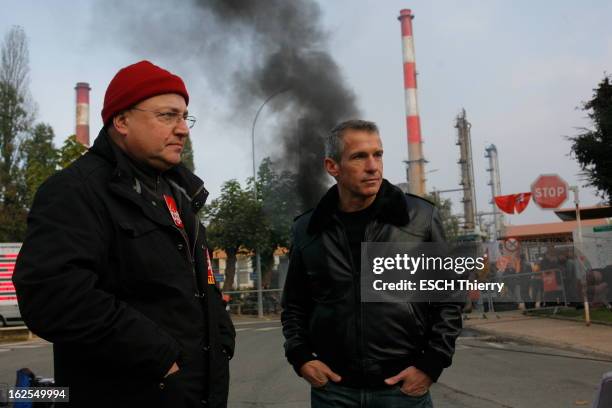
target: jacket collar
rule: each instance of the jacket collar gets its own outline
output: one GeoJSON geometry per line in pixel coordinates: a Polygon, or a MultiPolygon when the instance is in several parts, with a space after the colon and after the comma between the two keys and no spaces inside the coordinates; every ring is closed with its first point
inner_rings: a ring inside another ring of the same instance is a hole
{"type": "MultiPolygon", "coordinates": [[[[135,181],[135,175],[132,166],[128,161],[129,159],[110,138],[104,127],[100,132],[89,152],[98,155],[115,166],[111,180],[111,184],[116,184],[120,190],[125,190],[126,184],[132,192],[135,181]]],[[[164,174],[172,184],[176,185],[188,198],[191,202],[192,208],[195,213],[199,211],[205,203],[209,193],[204,187],[203,181],[181,163],[166,171],[164,174]]]]}
{"type": "MultiPolygon", "coordinates": [[[[404,194],[401,189],[393,185],[384,178],[380,188],[373,203],[373,218],[383,223],[392,224],[398,226],[405,226],[409,221],[407,202],[404,194]]],[[[326,193],[315,208],[309,222],[308,231],[311,234],[316,234],[321,232],[330,225],[338,209],[339,194],[337,185],[333,185],[326,193]]]]}

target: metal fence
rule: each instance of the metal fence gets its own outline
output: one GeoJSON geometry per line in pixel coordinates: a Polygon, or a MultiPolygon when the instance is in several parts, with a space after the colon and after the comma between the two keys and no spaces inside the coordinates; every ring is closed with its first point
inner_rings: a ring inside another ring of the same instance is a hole
{"type": "MultiPolygon", "coordinates": [[[[571,242],[553,242],[531,241],[513,242],[509,246],[507,241],[479,243],[476,252],[487,255],[487,270],[468,273],[469,278],[484,282],[504,283],[503,291],[469,291],[466,310],[497,311],[516,309],[532,309],[563,306],[580,308],[585,306],[585,300],[591,307],[608,306],[612,301],[612,237],[596,233],[596,239],[585,234],[584,241],[579,244],[571,242]]],[[[287,258],[283,257],[282,262],[278,263],[271,288],[262,290],[262,315],[272,315],[279,314],[281,310],[280,304],[287,267],[287,258]]],[[[225,291],[228,309],[233,315],[258,315],[258,293],[257,289],[225,291]]]]}
{"type": "MultiPolygon", "coordinates": [[[[258,307],[258,290],[241,290],[239,291],[227,291],[223,294],[229,296],[229,300],[226,296],[227,302],[227,310],[231,313],[237,315],[253,315],[257,316],[259,314],[258,307]]],[[[282,289],[262,289],[262,297],[263,315],[275,315],[280,313],[281,309],[280,303],[281,299],[282,289]]]]}
{"type": "Polygon", "coordinates": [[[468,310],[475,309],[483,312],[516,309],[537,309],[547,307],[605,307],[609,308],[612,301],[612,263],[609,258],[612,253],[612,241],[599,236],[597,241],[585,240],[578,245],[571,242],[522,242],[510,251],[502,243],[484,243],[489,267],[485,274],[472,276],[480,281],[505,283],[502,292],[485,291],[469,293],[468,310]]]}

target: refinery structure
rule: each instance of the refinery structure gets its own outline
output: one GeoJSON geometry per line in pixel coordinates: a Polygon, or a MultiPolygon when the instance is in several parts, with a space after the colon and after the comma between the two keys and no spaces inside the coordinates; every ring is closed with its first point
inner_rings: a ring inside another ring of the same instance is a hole
{"type": "MultiPolygon", "coordinates": [[[[433,190],[433,195],[440,199],[440,193],[461,192],[463,213],[457,217],[461,218],[460,230],[460,236],[480,239],[484,238],[495,239],[500,237],[503,231],[504,217],[496,207],[494,197],[501,194],[501,178],[497,150],[495,146],[491,145],[485,148],[485,157],[489,159],[489,164],[487,170],[490,174],[491,197],[489,201],[492,205],[491,211],[477,212],[477,201],[475,175],[471,136],[471,124],[467,119],[467,112],[462,108],[455,120],[456,136],[456,144],[458,148],[459,181],[457,186],[447,186],[442,190],[433,190]]],[[[405,104],[406,110],[406,125],[408,152],[406,175],[406,183],[408,192],[421,196],[427,195],[428,191],[426,187],[425,168],[427,161],[424,157],[422,145],[423,141],[418,105],[416,60],[412,21],[415,17],[410,9],[402,9],[398,18],[401,27],[403,62],[405,104]]]]}
{"type": "Polygon", "coordinates": [[[499,165],[497,147],[493,144],[491,144],[485,148],[485,156],[488,160],[488,166],[486,170],[489,174],[489,181],[488,183],[491,189],[491,200],[488,202],[492,205],[491,210],[493,218],[493,222],[489,225],[492,227],[488,230],[489,235],[498,237],[503,235],[504,221],[503,213],[498,209],[493,197],[501,195],[501,179],[499,165]]]}

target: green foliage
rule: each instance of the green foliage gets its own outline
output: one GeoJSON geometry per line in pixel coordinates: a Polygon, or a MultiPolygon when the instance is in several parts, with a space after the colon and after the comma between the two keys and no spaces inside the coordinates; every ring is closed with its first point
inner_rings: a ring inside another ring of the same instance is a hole
{"type": "Polygon", "coordinates": [[[64,168],[87,149],[76,141],[76,136],[70,136],[58,153],[53,144],[54,133],[50,125],[42,124],[34,125],[35,105],[31,100],[28,87],[29,73],[29,55],[26,34],[20,27],[13,27],[5,36],[1,47],[0,66],[0,242],[20,242],[25,236],[27,213],[32,204],[33,198],[41,183],[56,171],[58,163],[64,168]]]}
{"type": "Polygon", "coordinates": [[[21,242],[25,238],[27,215],[27,211],[19,200],[19,193],[15,190],[19,189],[14,185],[9,185],[4,191],[4,199],[0,213],[0,242],[21,242]]]}
{"type": "Polygon", "coordinates": [[[27,135],[33,121],[35,108],[29,102],[28,79],[29,69],[28,64],[29,58],[26,34],[20,27],[13,27],[5,36],[1,47],[0,58],[0,242],[15,241],[21,241],[25,233],[25,223],[27,212],[25,206],[26,189],[24,179],[24,172],[21,166],[20,143],[27,135]]]}
{"type": "Polygon", "coordinates": [[[254,250],[263,242],[267,242],[267,229],[263,222],[264,218],[261,204],[256,200],[251,192],[242,189],[239,182],[235,180],[229,180],[222,185],[221,195],[204,208],[204,219],[208,224],[208,242],[214,248],[223,249],[228,256],[224,286],[224,291],[232,288],[234,279],[236,255],[240,251],[254,250]]]}
{"type": "Polygon", "coordinates": [[[576,136],[568,139],[572,141],[571,152],[580,164],[584,175],[588,181],[588,185],[596,188],[600,196],[612,204],[612,85],[609,76],[605,76],[594,91],[593,98],[583,104],[582,109],[587,112],[594,129],[585,129],[576,136]]]}
{"type": "Polygon", "coordinates": [[[426,195],[425,198],[434,203],[438,210],[442,221],[447,241],[456,241],[460,231],[459,225],[460,225],[458,217],[452,214],[452,201],[449,199],[440,200],[440,195],[433,192],[432,194],[426,195]]]}
{"type": "Polygon", "coordinates": [[[3,177],[9,177],[18,165],[18,161],[17,157],[19,145],[19,137],[30,128],[31,123],[25,106],[23,97],[18,95],[14,87],[10,84],[0,82],[0,153],[1,165],[0,169],[3,177]]]}
{"type": "Polygon", "coordinates": [[[254,249],[263,237],[264,231],[261,224],[262,212],[260,204],[254,200],[252,193],[242,189],[239,182],[235,180],[229,180],[223,184],[220,197],[212,201],[204,210],[204,219],[208,221],[208,232],[209,240],[214,247],[226,249],[243,247],[247,249],[254,249]]]}
{"type": "Polygon", "coordinates": [[[41,184],[56,171],[58,162],[58,153],[53,144],[54,134],[53,130],[50,125],[42,124],[37,124],[33,130],[32,134],[21,144],[21,152],[23,159],[23,166],[25,186],[25,202],[26,208],[30,208],[33,200],[34,195],[41,184]]]}
{"type": "Polygon", "coordinates": [[[188,137],[185,142],[185,144],[181,155],[182,159],[182,163],[190,170],[193,172],[195,171],[193,152],[192,144],[191,139],[192,138],[188,137]]]}
{"type": "MultiPolygon", "coordinates": [[[[255,199],[253,179],[248,179],[248,188],[242,189],[238,181],[230,180],[223,185],[221,196],[204,209],[204,217],[208,225],[209,241],[213,247],[225,250],[228,255],[228,263],[234,263],[234,254],[242,249],[250,252],[257,249],[261,255],[263,282],[264,286],[268,286],[270,282],[274,251],[280,247],[288,247],[290,243],[290,232],[293,219],[300,211],[300,205],[295,192],[295,176],[289,172],[277,172],[271,159],[267,158],[260,164],[257,180],[257,201],[255,199]]],[[[232,288],[234,266],[228,264],[224,289],[232,288]],[[231,272],[228,277],[228,268],[231,272]]]]}
{"type": "Polygon", "coordinates": [[[19,165],[19,137],[29,128],[28,116],[23,103],[23,99],[16,92],[14,88],[9,83],[0,82],[0,242],[21,241],[25,233],[25,222],[27,213],[23,204],[23,172],[19,165]]]}
{"type": "Polygon", "coordinates": [[[59,156],[58,160],[58,164],[61,168],[65,168],[77,159],[87,151],[87,147],[77,141],[76,137],[77,136],[73,134],[67,138],[62,146],[59,150],[58,154],[59,156]]]}
{"type": "MultiPolygon", "coordinates": [[[[302,206],[296,193],[295,188],[297,184],[296,179],[296,175],[287,171],[278,172],[274,167],[274,163],[269,158],[265,158],[259,167],[257,185],[258,199],[262,202],[263,210],[270,233],[270,243],[274,249],[277,247],[288,247],[290,243],[290,232],[293,220],[301,211],[302,206]]],[[[252,189],[252,178],[250,184],[252,189]]]]}
{"type": "MultiPolygon", "coordinates": [[[[257,182],[257,194],[263,208],[264,224],[267,229],[267,242],[261,242],[259,246],[261,255],[263,283],[265,287],[269,287],[272,273],[274,251],[279,247],[288,248],[290,244],[290,233],[293,220],[301,211],[301,203],[295,190],[296,182],[296,176],[292,173],[285,171],[278,172],[270,158],[265,158],[259,168],[257,182]]],[[[249,181],[249,188],[253,188],[252,177],[249,181]]]]}

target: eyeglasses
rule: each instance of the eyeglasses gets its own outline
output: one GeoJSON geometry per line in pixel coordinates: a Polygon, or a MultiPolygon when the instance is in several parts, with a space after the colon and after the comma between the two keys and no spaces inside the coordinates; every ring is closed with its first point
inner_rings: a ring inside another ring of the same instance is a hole
{"type": "Polygon", "coordinates": [[[196,117],[185,114],[181,114],[177,112],[167,111],[169,112],[161,112],[133,107],[128,110],[135,110],[145,112],[153,113],[159,120],[165,124],[172,126],[178,125],[181,121],[185,121],[187,125],[190,130],[195,125],[196,117]]]}

